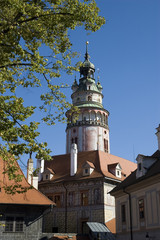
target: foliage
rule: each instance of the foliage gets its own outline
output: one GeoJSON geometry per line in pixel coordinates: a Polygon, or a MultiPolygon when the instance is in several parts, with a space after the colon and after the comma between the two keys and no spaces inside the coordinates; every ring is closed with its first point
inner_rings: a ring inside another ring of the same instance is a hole
{"type": "Polygon", "coordinates": [[[61,121],[65,121],[64,112],[70,108],[75,111],[74,107],[67,102],[64,93],[60,90],[65,85],[55,84],[54,80],[60,77],[62,71],[72,75],[72,70],[77,70],[77,66],[72,66],[71,59],[77,55],[77,52],[72,52],[71,48],[72,44],[69,37],[69,31],[73,30],[77,27],[83,26],[85,30],[94,32],[100,28],[105,22],[104,18],[99,15],[99,10],[94,0],[5,0],[1,0],[0,3],[0,135],[2,142],[0,152],[1,155],[7,151],[17,157],[24,153],[36,152],[38,157],[42,157],[48,160],[50,151],[47,147],[47,143],[39,143],[36,139],[39,134],[38,129],[39,122],[31,122],[27,125],[26,121],[34,112],[38,108],[44,112],[43,121],[50,125],[54,125],[56,120],[61,121]],[[40,97],[42,105],[38,106],[25,106],[23,98],[16,95],[17,88],[29,88],[31,87],[42,87],[43,91],[40,97]],[[44,46],[48,54],[46,56],[43,50],[44,46]],[[48,112],[48,106],[54,110],[48,112]]]}

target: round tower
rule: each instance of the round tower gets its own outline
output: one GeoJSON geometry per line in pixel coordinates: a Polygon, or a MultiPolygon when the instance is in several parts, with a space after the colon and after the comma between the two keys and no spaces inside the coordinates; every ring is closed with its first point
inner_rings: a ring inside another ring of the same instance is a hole
{"type": "Polygon", "coordinates": [[[73,143],[77,143],[78,152],[85,151],[99,150],[110,153],[109,132],[108,124],[108,120],[109,112],[103,108],[102,102],[103,96],[102,91],[102,87],[99,81],[96,83],[94,78],[95,68],[94,64],[89,61],[88,46],[88,42],[87,41],[86,46],[85,60],[80,68],[80,74],[79,85],[76,80],[76,78],[72,86],[72,90],[73,92],[71,96],[73,105],[77,106],[79,108],[80,112],[78,120],[74,121],[74,116],[70,115],[70,111],[67,112],[66,115],[68,118],[69,122],[66,129],[66,152],[70,154],[71,147],[73,143]]]}

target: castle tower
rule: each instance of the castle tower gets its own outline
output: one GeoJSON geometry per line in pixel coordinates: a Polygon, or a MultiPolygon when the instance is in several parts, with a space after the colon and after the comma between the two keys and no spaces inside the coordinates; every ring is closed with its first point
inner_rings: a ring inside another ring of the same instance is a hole
{"type": "Polygon", "coordinates": [[[89,61],[88,46],[88,41],[86,44],[86,50],[85,59],[80,69],[80,74],[79,85],[76,80],[76,78],[72,86],[73,92],[71,96],[73,105],[77,106],[79,108],[80,112],[78,120],[74,121],[74,116],[70,114],[70,110],[65,114],[68,118],[69,122],[66,129],[66,152],[70,154],[71,147],[73,143],[77,143],[78,150],[79,152],[86,151],[99,150],[110,153],[109,132],[108,124],[108,120],[109,112],[103,108],[102,100],[103,98],[102,87],[99,81],[96,83],[94,75],[95,71],[95,66],[89,61]]]}

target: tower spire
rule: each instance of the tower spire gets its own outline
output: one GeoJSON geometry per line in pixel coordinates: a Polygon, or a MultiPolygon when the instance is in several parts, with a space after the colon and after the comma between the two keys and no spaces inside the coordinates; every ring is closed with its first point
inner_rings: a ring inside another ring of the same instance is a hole
{"type": "Polygon", "coordinates": [[[88,47],[89,41],[86,41],[86,47],[85,60],[89,60],[88,47]]]}
{"type": "Polygon", "coordinates": [[[110,153],[109,135],[108,120],[109,112],[103,108],[102,100],[103,96],[102,91],[102,87],[99,81],[99,70],[98,73],[98,80],[97,85],[94,76],[95,68],[94,64],[89,61],[88,46],[89,42],[87,40],[86,45],[85,59],[80,68],[80,78],[78,84],[75,80],[72,86],[73,92],[71,96],[73,105],[79,108],[78,120],[74,121],[74,113],[70,110],[66,111],[66,115],[68,119],[68,122],[66,130],[66,139],[67,137],[66,146],[66,152],[70,154],[72,144],[75,143],[79,152],[86,151],[99,150],[110,153]]]}

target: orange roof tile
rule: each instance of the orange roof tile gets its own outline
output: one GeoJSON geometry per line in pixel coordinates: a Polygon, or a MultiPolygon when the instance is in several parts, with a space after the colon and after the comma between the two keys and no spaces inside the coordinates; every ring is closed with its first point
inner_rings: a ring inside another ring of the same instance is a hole
{"type": "MultiPolygon", "coordinates": [[[[58,182],[65,181],[80,180],[92,178],[107,177],[112,179],[121,180],[125,179],[124,175],[120,178],[117,177],[112,173],[108,171],[108,165],[111,164],[119,163],[122,168],[123,173],[127,176],[133,171],[135,170],[137,165],[134,163],[123,158],[118,157],[101,151],[88,151],[84,152],[79,152],[77,158],[77,172],[74,176],[70,176],[70,154],[68,154],[53,156],[53,160],[45,162],[45,169],[48,168],[52,169],[55,173],[55,174],[51,180],[51,181],[58,182]],[[95,168],[91,175],[87,176],[83,176],[82,169],[83,165],[87,162],[89,162],[94,165],[95,168]]],[[[40,184],[43,183],[42,181],[40,184]]]]}
{"type": "Polygon", "coordinates": [[[112,233],[115,234],[116,232],[116,220],[114,217],[113,219],[105,223],[105,224],[112,233]]]}
{"type": "MultiPolygon", "coordinates": [[[[0,204],[17,204],[44,205],[56,205],[44,195],[36,189],[34,187],[26,191],[28,192],[22,193],[16,193],[12,195],[6,193],[3,187],[17,184],[15,181],[16,180],[9,180],[8,175],[6,172],[4,175],[3,171],[4,172],[6,168],[6,163],[0,156],[0,186],[1,190],[0,195],[0,204]]],[[[15,166],[19,168],[18,169],[17,173],[24,176],[21,182],[19,182],[22,186],[27,188],[31,186],[30,185],[27,181],[24,175],[17,162],[15,162],[15,166]]]]}

